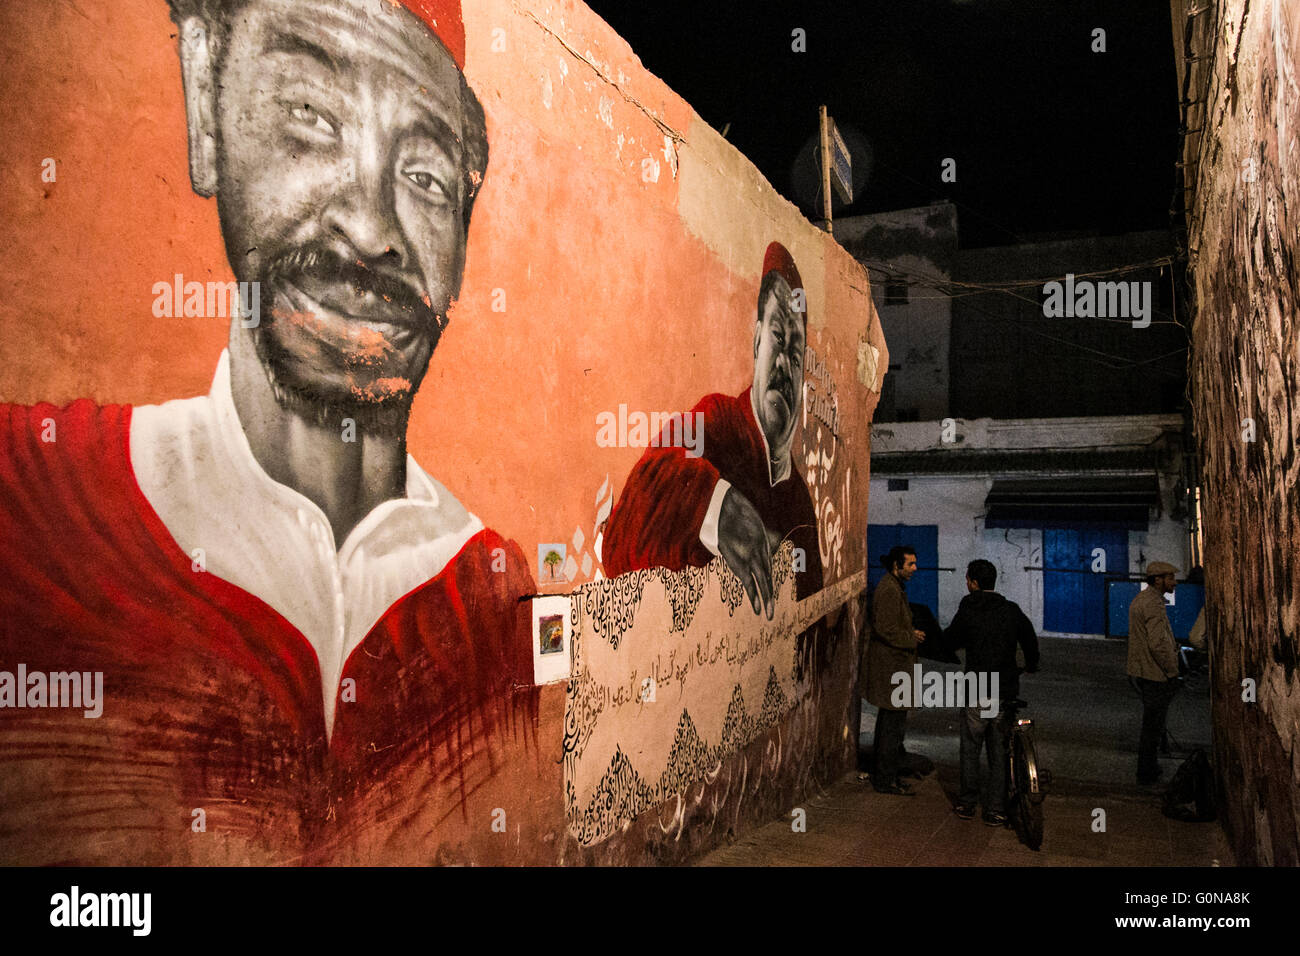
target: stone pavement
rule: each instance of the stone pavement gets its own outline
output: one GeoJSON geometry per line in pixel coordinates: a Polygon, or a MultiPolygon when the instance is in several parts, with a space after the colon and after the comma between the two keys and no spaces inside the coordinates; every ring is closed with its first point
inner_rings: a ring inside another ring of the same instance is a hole
{"type": "MultiPolygon", "coordinates": [[[[1171,820],[1161,814],[1160,791],[1139,790],[1135,782],[1137,728],[1141,708],[1123,676],[1124,642],[1074,638],[1042,639],[1043,671],[1023,679],[1021,696],[1029,700],[1040,761],[1053,772],[1053,783],[1044,803],[1045,835],[1040,852],[1022,845],[1012,829],[986,827],[979,818],[964,822],[951,812],[959,780],[956,710],[920,710],[910,713],[905,745],[935,762],[936,771],[914,785],[915,797],[884,796],[850,772],[827,790],[803,800],[807,832],[794,832],[790,818],[773,822],[700,859],[697,866],[1232,866],[1231,853],[1218,823],[1191,824],[1171,820]],[[1105,810],[1105,832],[1093,831],[1096,809],[1105,810]]],[[[1192,679],[1170,709],[1169,726],[1175,754],[1161,760],[1166,782],[1192,747],[1209,748],[1208,692],[1204,678],[1192,679]]],[[[874,709],[864,704],[861,748],[869,749],[874,722],[874,709]]],[[[926,669],[946,667],[923,660],[926,669]]]]}

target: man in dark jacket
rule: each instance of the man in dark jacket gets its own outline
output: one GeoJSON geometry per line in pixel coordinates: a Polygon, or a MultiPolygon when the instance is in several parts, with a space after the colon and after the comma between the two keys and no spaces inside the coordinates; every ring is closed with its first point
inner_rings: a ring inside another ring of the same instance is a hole
{"type": "Polygon", "coordinates": [[[1000,705],[996,716],[988,717],[978,702],[967,700],[961,723],[961,783],[955,812],[963,819],[973,818],[980,791],[979,753],[981,746],[986,748],[990,770],[988,792],[984,804],[984,822],[992,827],[1006,824],[1005,799],[1008,784],[1006,750],[1007,726],[1005,701],[1016,699],[1019,689],[1016,649],[1018,645],[1024,653],[1025,671],[1033,674],[1038,668],[1039,654],[1037,638],[1030,621],[1016,604],[994,591],[997,569],[987,560],[979,559],[969,563],[966,580],[968,592],[944,635],[953,647],[965,648],[965,672],[985,676],[986,686],[996,690],[1000,705]]]}
{"type": "Polygon", "coordinates": [[[913,791],[899,780],[907,713],[907,705],[900,706],[893,699],[893,675],[901,673],[910,677],[916,662],[917,644],[925,639],[924,632],[914,627],[904,587],[917,569],[916,553],[912,547],[896,546],[880,560],[888,572],[878,583],[872,598],[866,666],[866,695],[869,702],[878,708],[873,746],[875,763],[872,778],[873,787],[878,792],[894,795],[911,795],[913,791]]]}

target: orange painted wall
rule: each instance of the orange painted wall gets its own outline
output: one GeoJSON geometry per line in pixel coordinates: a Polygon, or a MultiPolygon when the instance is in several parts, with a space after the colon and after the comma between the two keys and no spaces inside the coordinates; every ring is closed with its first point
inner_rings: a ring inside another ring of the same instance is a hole
{"type": "MultiPolygon", "coordinates": [[[[632,50],[580,2],[539,3],[524,14],[497,0],[466,5],[467,77],[486,107],[491,161],[471,227],[464,289],[417,400],[409,437],[411,453],[483,520],[533,553],[538,541],[568,541],[580,527],[590,552],[597,492],[607,477],[616,492],[641,450],[596,448],[595,416],[624,402],[644,411],[686,409],[707,391],[740,392],[753,374],[749,346],[763,248],[774,238],[794,247],[792,229],[821,252],[822,263],[799,262],[804,274],[826,272],[824,300],[812,302],[810,344],[837,365],[845,420],[858,445],[862,498],[852,539],[860,542],[866,515],[866,429],[875,392],[853,386],[858,336],[870,337],[886,356],[861,273],[838,247],[815,232],[738,157],[756,186],[735,209],[736,224],[714,223],[748,271],[738,271],[686,227],[678,208],[680,176],[665,157],[665,128],[678,138],[679,164],[690,165],[694,141],[713,134],[681,99],[642,67],[632,50]],[[648,158],[660,163],[659,182],[645,182],[641,164],[648,158]],[[505,290],[505,312],[491,311],[496,289],[505,290]],[[505,50],[493,50],[495,29],[502,30],[505,50]]],[[[0,401],[33,402],[91,397],[101,402],[149,403],[206,392],[227,331],[223,319],[153,319],[151,286],[178,273],[199,280],[231,278],[218,231],[215,200],[200,199],[189,187],[175,32],[163,0],[121,0],[108,4],[6,5],[0,12],[0,122],[6,147],[0,159],[0,187],[7,209],[0,221],[0,401]],[[57,182],[42,183],[40,163],[48,156],[57,162],[57,182]]]]}

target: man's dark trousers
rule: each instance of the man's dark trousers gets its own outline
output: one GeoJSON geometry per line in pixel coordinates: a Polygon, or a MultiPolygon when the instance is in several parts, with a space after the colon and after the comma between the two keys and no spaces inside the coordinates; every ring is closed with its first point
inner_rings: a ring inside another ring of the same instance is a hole
{"type": "Polygon", "coordinates": [[[873,787],[879,789],[898,782],[907,714],[907,710],[887,710],[882,708],[877,711],[873,745],[875,764],[875,769],[872,781],[873,787]]]}
{"type": "Polygon", "coordinates": [[[1007,772],[1007,727],[1005,706],[993,717],[981,716],[982,707],[964,707],[961,718],[959,806],[975,806],[980,796],[980,750],[986,749],[989,767],[988,791],[982,807],[986,813],[1004,813],[1008,785],[1007,772]]]}
{"type": "Polygon", "coordinates": [[[1139,744],[1137,779],[1139,784],[1152,784],[1161,776],[1157,758],[1157,749],[1164,735],[1168,708],[1178,686],[1175,680],[1153,681],[1142,678],[1134,678],[1143,703],[1143,713],[1139,744]]]}

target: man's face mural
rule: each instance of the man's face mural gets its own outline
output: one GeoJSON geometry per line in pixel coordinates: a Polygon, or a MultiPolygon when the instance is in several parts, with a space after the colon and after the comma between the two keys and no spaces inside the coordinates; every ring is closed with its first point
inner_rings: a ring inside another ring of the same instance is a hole
{"type": "Polygon", "coordinates": [[[754,341],[755,372],[753,385],[758,422],[773,453],[788,448],[801,410],[805,337],[803,315],[796,310],[791,288],[784,276],[770,272],[763,282],[754,341]]]}
{"type": "MultiPolygon", "coordinates": [[[[238,280],[261,282],[261,325],[234,334],[251,334],[281,403],[358,416],[376,424],[405,419],[462,280],[469,208],[487,161],[482,111],[448,50],[412,12],[397,4],[358,0],[249,0],[225,5],[221,23],[209,24],[206,67],[217,82],[209,97],[210,172],[228,257],[238,280]]],[[[205,65],[195,67],[183,23],[182,48],[194,157],[195,115],[193,84],[205,65]]]]}

